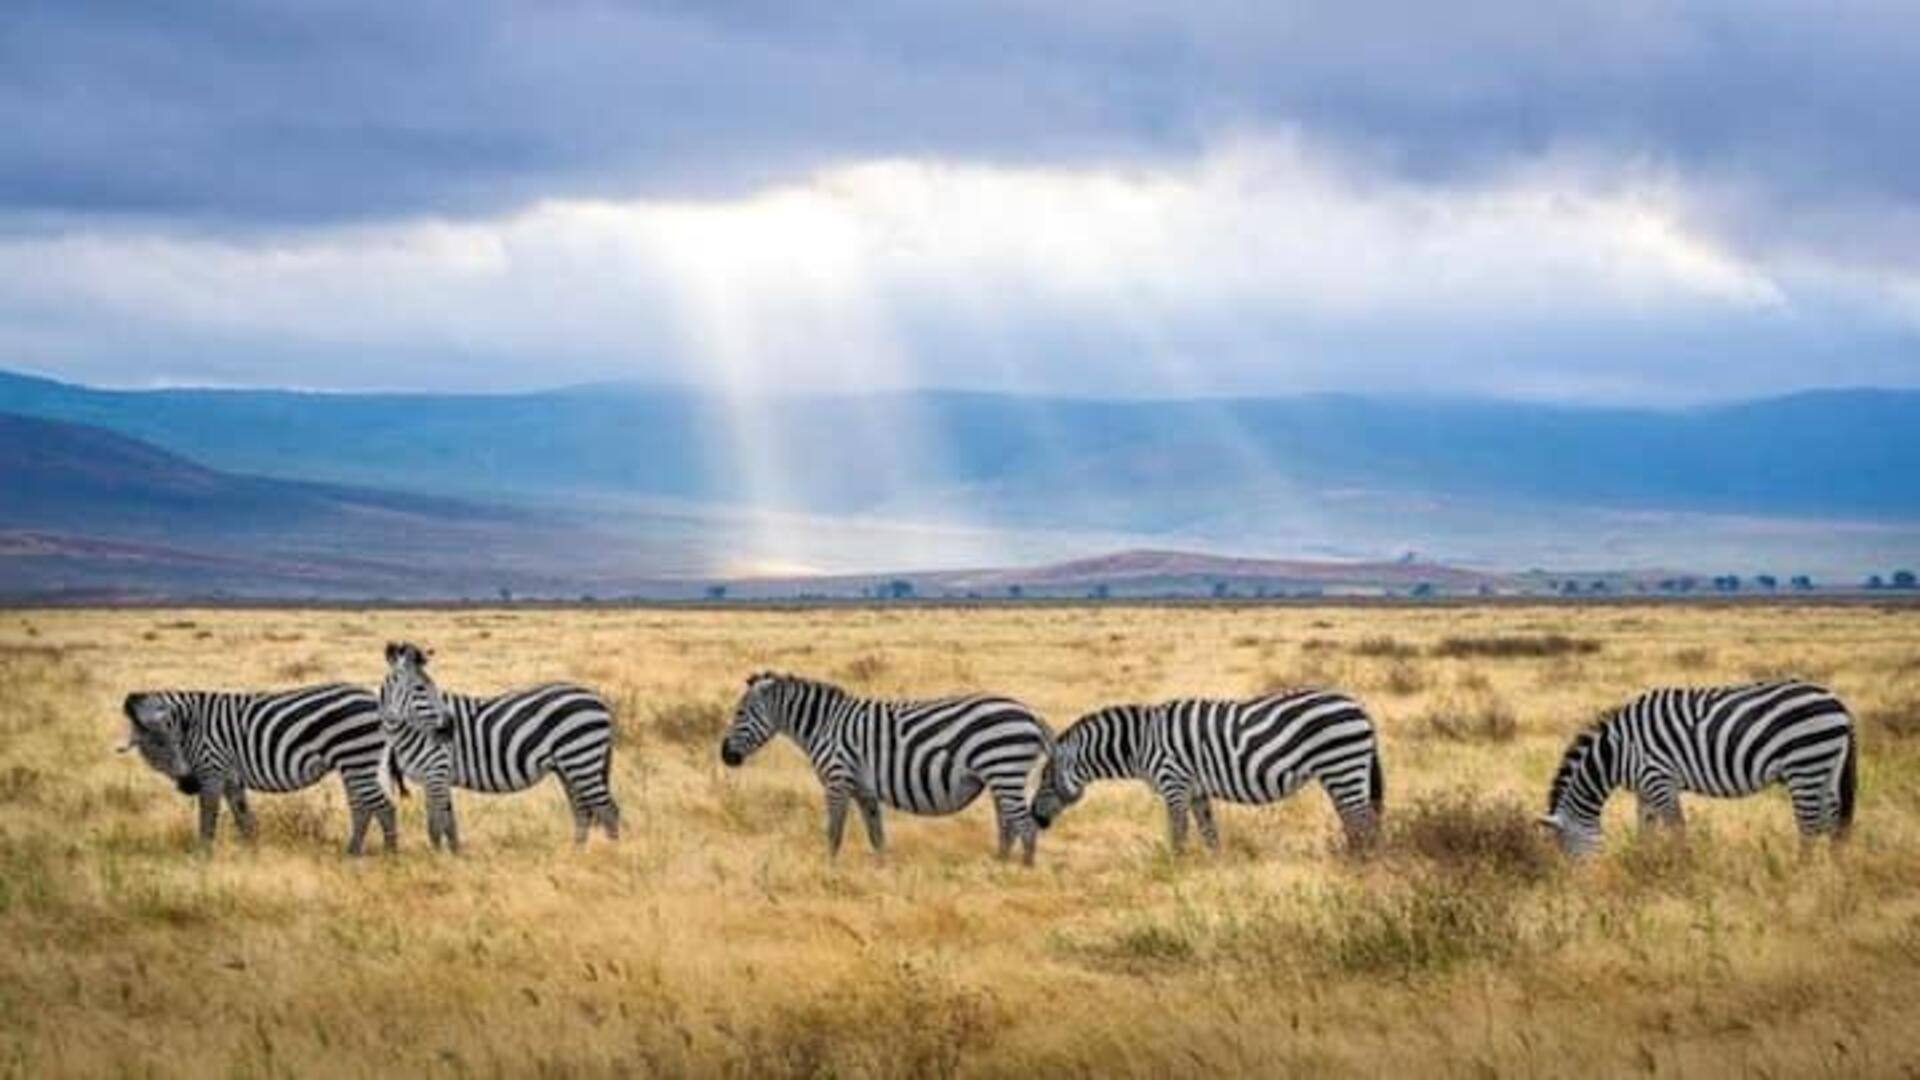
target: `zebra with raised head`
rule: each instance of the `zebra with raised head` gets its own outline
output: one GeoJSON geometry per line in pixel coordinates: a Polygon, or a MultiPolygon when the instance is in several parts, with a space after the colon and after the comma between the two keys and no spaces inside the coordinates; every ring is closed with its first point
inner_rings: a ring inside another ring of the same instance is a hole
{"type": "Polygon", "coordinates": [[[1365,847],[1375,838],[1383,804],[1384,786],[1375,725],[1363,707],[1350,696],[1329,690],[1291,689],[1243,700],[1183,698],[1155,704],[1117,704],[1083,716],[1062,733],[1033,798],[1033,816],[1042,829],[1050,826],[1096,779],[1143,779],[1165,803],[1172,849],[1184,851],[1190,814],[1208,848],[1218,850],[1219,838],[1211,801],[1262,805],[1286,797],[1310,781],[1317,781],[1329,795],[1353,848],[1365,847]]]}
{"type": "Polygon", "coordinates": [[[927,700],[882,700],[857,697],[832,684],[791,675],[763,673],[750,677],[721,745],[721,758],[728,767],[737,767],[778,733],[788,736],[804,751],[825,791],[828,853],[839,852],[849,800],[859,807],[872,849],[885,851],[881,804],[920,815],[945,815],[961,811],[985,791],[992,798],[998,826],[998,854],[1006,859],[1017,837],[1026,864],[1032,865],[1037,833],[1025,800],[1029,775],[1051,745],[1050,730],[1029,708],[1010,698],[993,695],[969,695],[927,700]]]}
{"type": "Polygon", "coordinates": [[[456,787],[488,794],[522,792],[552,772],[565,791],[574,821],[576,844],[585,844],[590,826],[597,822],[611,840],[619,836],[620,813],[609,786],[613,736],[611,710],[593,690],[572,683],[550,683],[485,697],[440,691],[426,670],[429,654],[411,643],[393,642],[385,648],[389,668],[378,703],[379,717],[390,744],[389,766],[397,780],[403,776],[417,780],[426,791],[429,840],[437,851],[444,844],[458,852],[459,838],[450,790],[456,787]]]}
{"type": "Polygon", "coordinates": [[[1550,787],[1547,812],[1539,819],[1571,854],[1588,854],[1600,846],[1602,808],[1615,788],[1635,791],[1641,824],[1683,825],[1680,792],[1722,797],[1745,796],[1777,783],[1787,787],[1799,831],[1807,841],[1822,834],[1843,838],[1854,817],[1857,743],[1853,720],[1842,702],[1827,689],[1798,679],[1706,688],[1660,688],[1640,694],[1576,735],[1566,750],[1550,787]]]}
{"type": "Polygon", "coordinates": [[[243,838],[253,840],[258,827],[246,795],[251,790],[280,793],[305,789],[334,771],[341,775],[350,812],[349,854],[360,855],[369,822],[379,820],[389,852],[396,846],[395,810],[379,778],[386,747],[375,697],[363,688],[331,683],[281,691],[245,692],[172,690],[129,693],[122,704],[130,735],[119,751],[137,750],[148,765],[172,779],[181,793],[199,798],[199,842],[209,848],[215,838],[221,798],[225,798],[243,838]]]}

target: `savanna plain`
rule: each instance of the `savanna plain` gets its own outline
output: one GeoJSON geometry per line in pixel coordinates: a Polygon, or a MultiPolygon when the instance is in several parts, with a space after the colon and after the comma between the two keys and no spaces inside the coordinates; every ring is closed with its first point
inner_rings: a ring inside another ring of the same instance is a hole
{"type": "Polygon", "coordinates": [[[0,1075],[265,1075],[284,1074],[898,1076],[1285,1074],[1490,1076],[1642,1073],[1787,1077],[1920,1074],[1920,609],[1898,605],[1013,607],[754,610],[605,609],[0,611],[0,1075]],[[891,850],[876,859],[855,826],[838,861],[825,857],[819,791],[798,751],[779,742],[737,771],[721,766],[716,746],[744,676],[762,668],[814,675],[879,696],[994,688],[1025,699],[1058,729],[1101,702],[1325,684],[1359,694],[1382,727],[1388,798],[1385,838],[1369,858],[1344,854],[1329,805],[1316,789],[1265,809],[1221,806],[1222,851],[1170,854],[1160,807],[1139,785],[1097,785],[1042,838],[1036,868],[994,860],[992,814],[984,802],[951,819],[888,815],[891,850]],[[249,847],[225,823],[212,855],[194,853],[192,805],[134,755],[116,756],[122,696],[135,688],[276,686],[335,679],[378,685],[386,640],[426,643],[442,687],[475,692],[564,677],[599,686],[617,710],[616,784],[627,835],[575,850],[560,790],[457,798],[466,853],[440,856],[427,849],[420,796],[402,804],[400,854],[343,858],[346,813],[337,783],[254,801],[262,832],[249,847]],[[1828,683],[1854,708],[1861,736],[1859,817],[1849,846],[1802,851],[1780,791],[1733,803],[1691,799],[1685,837],[1637,834],[1629,796],[1615,800],[1604,854],[1570,866],[1531,827],[1564,742],[1602,708],[1650,685],[1740,681],[1787,673],[1828,683]]]}

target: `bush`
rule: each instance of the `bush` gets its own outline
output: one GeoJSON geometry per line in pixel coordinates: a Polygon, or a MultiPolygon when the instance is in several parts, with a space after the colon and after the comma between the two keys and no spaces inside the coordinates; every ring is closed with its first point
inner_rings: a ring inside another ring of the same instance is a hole
{"type": "Polygon", "coordinates": [[[1419,857],[1446,871],[1531,883],[1545,880],[1562,865],[1558,854],[1525,808],[1509,800],[1489,801],[1467,791],[1425,798],[1388,816],[1387,848],[1391,852],[1419,857]]]}
{"type": "Polygon", "coordinates": [[[1518,721],[1509,707],[1501,699],[1490,697],[1471,703],[1448,701],[1428,711],[1419,722],[1419,730],[1433,737],[1448,741],[1504,743],[1512,740],[1518,734],[1518,721]]]}
{"type": "Polygon", "coordinates": [[[1592,654],[1600,650],[1600,642],[1590,638],[1575,638],[1562,634],[1531,635],[1450,636],[1441,640],[1433,649],[1433,655],[1451,658],[1534,658],[1592,654]]]}
{"type": "Polygon", "coordinates": [[[1331,892],[1322,906],[1324,920],[1311,936],[1311,942],[1330,965],[1349,972],[1407,977],[1440,971],[1471,960],[1503,957],[1515,949],[1520,931],[1515,894],[1498,888],[1462,888],[1459,882],[1432,874],[1415,874],[1398,885],[1379,890],[1343,889],[1331,892]]]}
{"type": "Polygon", "coordinates": [[[718,742],[729,724],[728,708],[716,703],[699,701],[680,701],[657,707],[653,711],[652,731],[663,741],[678,745],[701,745],[718,742]]]}
{"type": "Polygon", "coordinates": [[[1350,651],[1357,656],[1405,659],[1417,656],[1419,651],[1416,647],[1399,641],[1391,636],[1376,636],[1363,639],[1350,647],[1350,651]]]}
{"type": "Polygon", "coordinates": [[[1418,667],[1403,660],[1396,660],[1387,670],[1382,686],[1388,693],[1401,696],[1405,696],[1417,693],[1427,688],[1429,681],[1425,673],[1418,667]]]}

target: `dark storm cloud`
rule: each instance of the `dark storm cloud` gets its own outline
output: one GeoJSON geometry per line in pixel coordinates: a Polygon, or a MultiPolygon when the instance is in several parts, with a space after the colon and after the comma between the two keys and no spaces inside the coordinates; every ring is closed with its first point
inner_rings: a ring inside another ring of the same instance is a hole
{"type": "Polygon", "coordinates": [[[126,214],[277,223],[492,212],[552,194],[700,196],[736,192],[845,158],[892,154],[1020,162],[1088,162],[1187,154],[1212,134],[1244,128],[1291,126],[1402,175],[1449,181],[1543,154],[1595,152],[1647,159],[1738,190],[1746,201],[1730,227],[1761,230],[1783,208],[1818,206],[1836,231],[1860,225],[1833,205],[1907,208],[1920,194],[1914,70],[1920,67],[1920,8],[1900,3],[1498,3],[1176,4],[1134,2],[914,4],[369,3],[350,0],[318,5],[215,3],[74,4],[14,3],[0,29],[0,204],[20,215],[126,214]]]}

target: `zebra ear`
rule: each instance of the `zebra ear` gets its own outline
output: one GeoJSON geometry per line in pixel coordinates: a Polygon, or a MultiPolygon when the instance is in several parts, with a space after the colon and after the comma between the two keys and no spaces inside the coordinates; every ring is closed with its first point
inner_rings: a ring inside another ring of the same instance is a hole
{"type": "Polygon", "coordinates": [[[385,651],[385,655],[386,661],[390,664],[394,663],[401,651],[401,645],[396,642],[390,641],[386,644],[385,651]]]}

